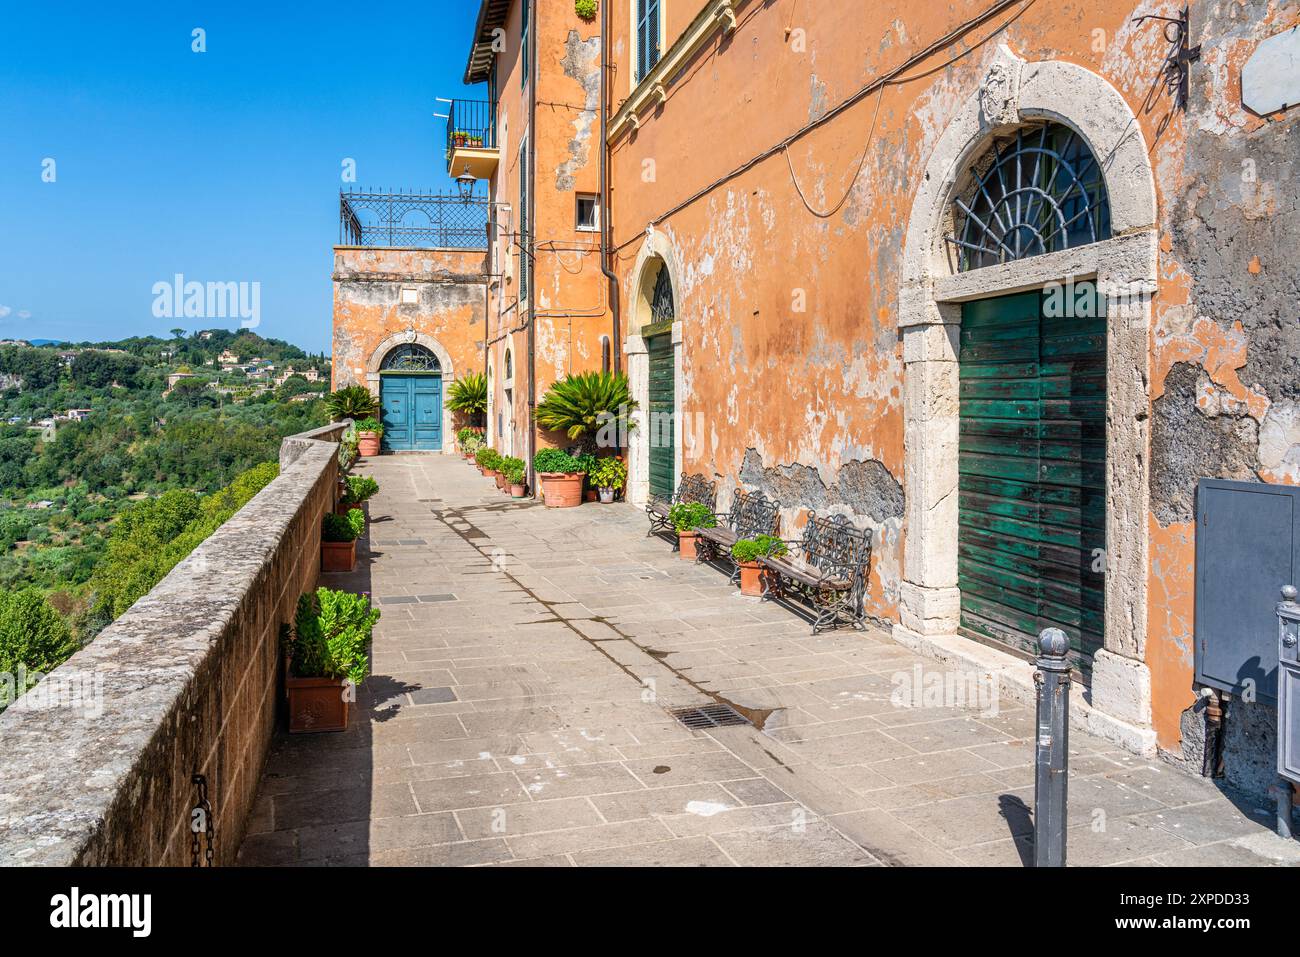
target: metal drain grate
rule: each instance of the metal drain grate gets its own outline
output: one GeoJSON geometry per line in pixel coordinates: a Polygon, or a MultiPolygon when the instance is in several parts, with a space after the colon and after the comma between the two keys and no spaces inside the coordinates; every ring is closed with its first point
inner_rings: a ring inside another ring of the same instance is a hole
{"type": "Polygon", "coordinates": [[[745,717],[729,705],[711,704],[701,707],[672,709],[669,713],[685,726],[694,730],[700,730],[718,727],[738,726],[751,724],[745,717]]]}

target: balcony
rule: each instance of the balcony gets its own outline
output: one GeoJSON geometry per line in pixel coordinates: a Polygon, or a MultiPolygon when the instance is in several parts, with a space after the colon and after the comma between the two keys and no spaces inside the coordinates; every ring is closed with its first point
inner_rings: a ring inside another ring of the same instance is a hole
{"type": "Polygon", "coordinates": [[[340,190],[340,245],[362,247],[486,250],[489,207],[486,198],[430,193],[391,191],[340,190]]]}
{"type": "Polygon", "coordinates": [[[496,117],[495,104],[487,101],[465,100],[453,100],[449,109],[446,153],[449,173],[453,178],[467,171],[477,179],[490,179],[495,172],[499,159],[499,149],[496,136],[496,117]]]}

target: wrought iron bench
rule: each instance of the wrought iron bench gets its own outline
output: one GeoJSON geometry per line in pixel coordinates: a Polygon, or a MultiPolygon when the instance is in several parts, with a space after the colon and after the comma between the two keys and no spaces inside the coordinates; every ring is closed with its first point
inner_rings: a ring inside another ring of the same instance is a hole
{"type": "Polygon", "coordinates": [[[812,633],[847,622],[857,629],[864,626],[864,600],[872,547],[872,531],[855,529],[844,515],[820,518],[810,511],[801,539],[788,541],[792,551],[786,557],[760,557],[763,568],[763,597],[767,599],[779,596],[803,601],[814,615],[812,633]]]}
{"type": "MultiPolygon", "coordinates": [[[[668,517],[672,505],[687,502],[697,502],[705,505],[711,511],[715,508],[716,496],[716,484],[706,480],[702,474],[683,476],[674,496],[670,499],[652,493],[645,509],[650,522],[649,535],[659,532],[673,529],[668,517]]],[[[674,549],[678,546],[674,536],[674,549]]]]}
{"type": "MultiPolygon", "coordinates": [[[[704,528],[697,530],[696,559],[698,563],[715,561],[721,557],[731,558],[731,548],[740,540],[753,539],[761,535],[776,536],[779,524],[779,503],[766,497],[762,491],[748,492],[738,487],[733,495],[729,512],[726,516],[718,514],[719,524],[716,528],[704,528]]],[[[738,580],[740,572],[733,560],[732,581],[738,580]]]]}

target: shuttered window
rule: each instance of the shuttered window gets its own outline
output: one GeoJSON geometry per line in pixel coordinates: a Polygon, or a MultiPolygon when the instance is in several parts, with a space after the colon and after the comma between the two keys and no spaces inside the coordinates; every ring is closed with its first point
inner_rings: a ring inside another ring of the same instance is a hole
{"type": "Polygon", "coordinates": [[[531,233],[530,178],[528,141],[526,137],[520,145],[518,167],[520,172],[519,189],[519,297],[521,301],[528,295],[532,269],[531,246],[531,233]]]}
{"type": "Polygon", "coordinates": [[[674,350],[671,333],[651,337],[646,340],[649,363],[649,410],[650,414],[649,433],[649,486],[652,493],[670,498],[675,490],[675,413],[674,350]]]}
{"type": "Polygon", "coordinates": [[[1104,609],[1106,325],[1104,302],[1097,304],[1098,315],[1060,317],[1044,315],[1042,293],[1031,292],[963,305],[960,358],[959,565],[963,628],[1027,654],[1034,652],[1036,635],[1045,627],[1060,627],[1070,637],[1072,663],[1086,672],[1094,652],[1102,646],[1104,609]]]}
{"type": "Polygon", "coordinates": [[[660,0],[637,0],[637,50],[636,79],[638,83],[645,78],[661,59],[661,7],[660,0]]]}

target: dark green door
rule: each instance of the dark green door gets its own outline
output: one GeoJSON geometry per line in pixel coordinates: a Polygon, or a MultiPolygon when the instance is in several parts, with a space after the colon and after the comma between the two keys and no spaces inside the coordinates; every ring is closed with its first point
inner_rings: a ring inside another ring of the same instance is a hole
{"type": "Polygon", "coordinates": [[[649,362],[649,485],[651,493],[669,497],[675,492],[675,433],[674,352],[671,334],[655,335],[647,339],[649,362]]]}
{"type": "Polygon", "coordinates": [[[1058,626],[1070,637],[1074,663],[1086,671],[1093,652],[1102,646],[1105,527],[1105,420],[1106,324],[1104,305],[1095,306],[1096,317],[1045,317],[1042,293],[1035,291],[963,305],[960,360],[959,562],[963,629],[1032,654],[1039,630],[1058,626]]]}

